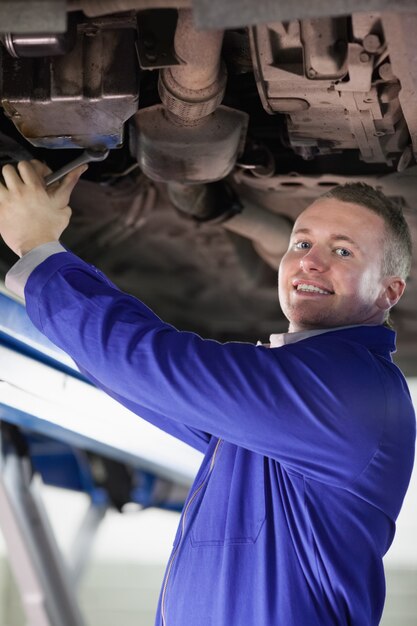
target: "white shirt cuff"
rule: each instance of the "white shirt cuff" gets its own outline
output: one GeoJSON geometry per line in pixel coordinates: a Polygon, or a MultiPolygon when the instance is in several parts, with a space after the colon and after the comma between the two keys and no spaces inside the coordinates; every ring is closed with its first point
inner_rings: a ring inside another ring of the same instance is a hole
{"type": "Polygon", "coordinates": [[[68,251],[58,242],[48,242],[33,249],[26,254],[22,256],[20,260],[15,263],[6,275],[5,280],[6,288],[24,300],[24,292],[25,286],[30,275],[35,268],[50,256],[54,254],[68,251]]]}

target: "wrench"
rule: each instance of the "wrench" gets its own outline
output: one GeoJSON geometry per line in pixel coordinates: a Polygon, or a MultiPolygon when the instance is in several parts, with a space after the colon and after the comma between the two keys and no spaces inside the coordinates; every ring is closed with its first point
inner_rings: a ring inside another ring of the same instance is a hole
{"type": "Polygon", "coordinates": [[[108,149],[99,149],[87,148],[81,155],[58,170],[46,176],[44,180],[47,187],[61,179],[67,174],[79,166],[89,162],[102,161],[107,158],[109,151],[108,149]]]}

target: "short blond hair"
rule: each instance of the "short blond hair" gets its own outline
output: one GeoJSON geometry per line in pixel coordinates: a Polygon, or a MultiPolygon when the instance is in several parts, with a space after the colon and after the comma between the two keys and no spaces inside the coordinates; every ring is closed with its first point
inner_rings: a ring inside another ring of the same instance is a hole
{"type": "Polygon", "coordinates": [[[391,200],[382,192],[365,183],[357,182],[336,186],[324,194],[320,198],[334,198],[344,202],[349,202],[363,206],[381,216],[384,220],[386,229],[385,250],[382,271],[385,276],[391,275],[399,276],[406,281],[410,273],[412,256],[412,243],[410,230],[404,216],[401,206],[391,200]]]}

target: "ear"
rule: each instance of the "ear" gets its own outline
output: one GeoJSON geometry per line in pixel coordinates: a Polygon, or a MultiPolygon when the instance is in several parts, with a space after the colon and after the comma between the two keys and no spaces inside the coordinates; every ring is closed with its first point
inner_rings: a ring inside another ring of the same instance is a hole
{"type": "Polygon", "coordinates": [[[379,295],[376,303],[379,309],[383,311],[387,311],[397,304],[404,292],[406,285],[405,281],[401,278],[397,276],[390,276],[383,279],[383,287],[379,295]]]}

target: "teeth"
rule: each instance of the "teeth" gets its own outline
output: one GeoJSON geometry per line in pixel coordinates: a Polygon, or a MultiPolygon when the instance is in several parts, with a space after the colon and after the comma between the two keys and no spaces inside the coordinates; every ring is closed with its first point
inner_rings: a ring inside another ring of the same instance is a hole
{"type": "Polygon", "coordinates": [[[296,286],[298,291],[315,292],[327,295],[329,295],[331,292],[324,290],[312,285],[304,284],[300,284],[296,286]]]}

